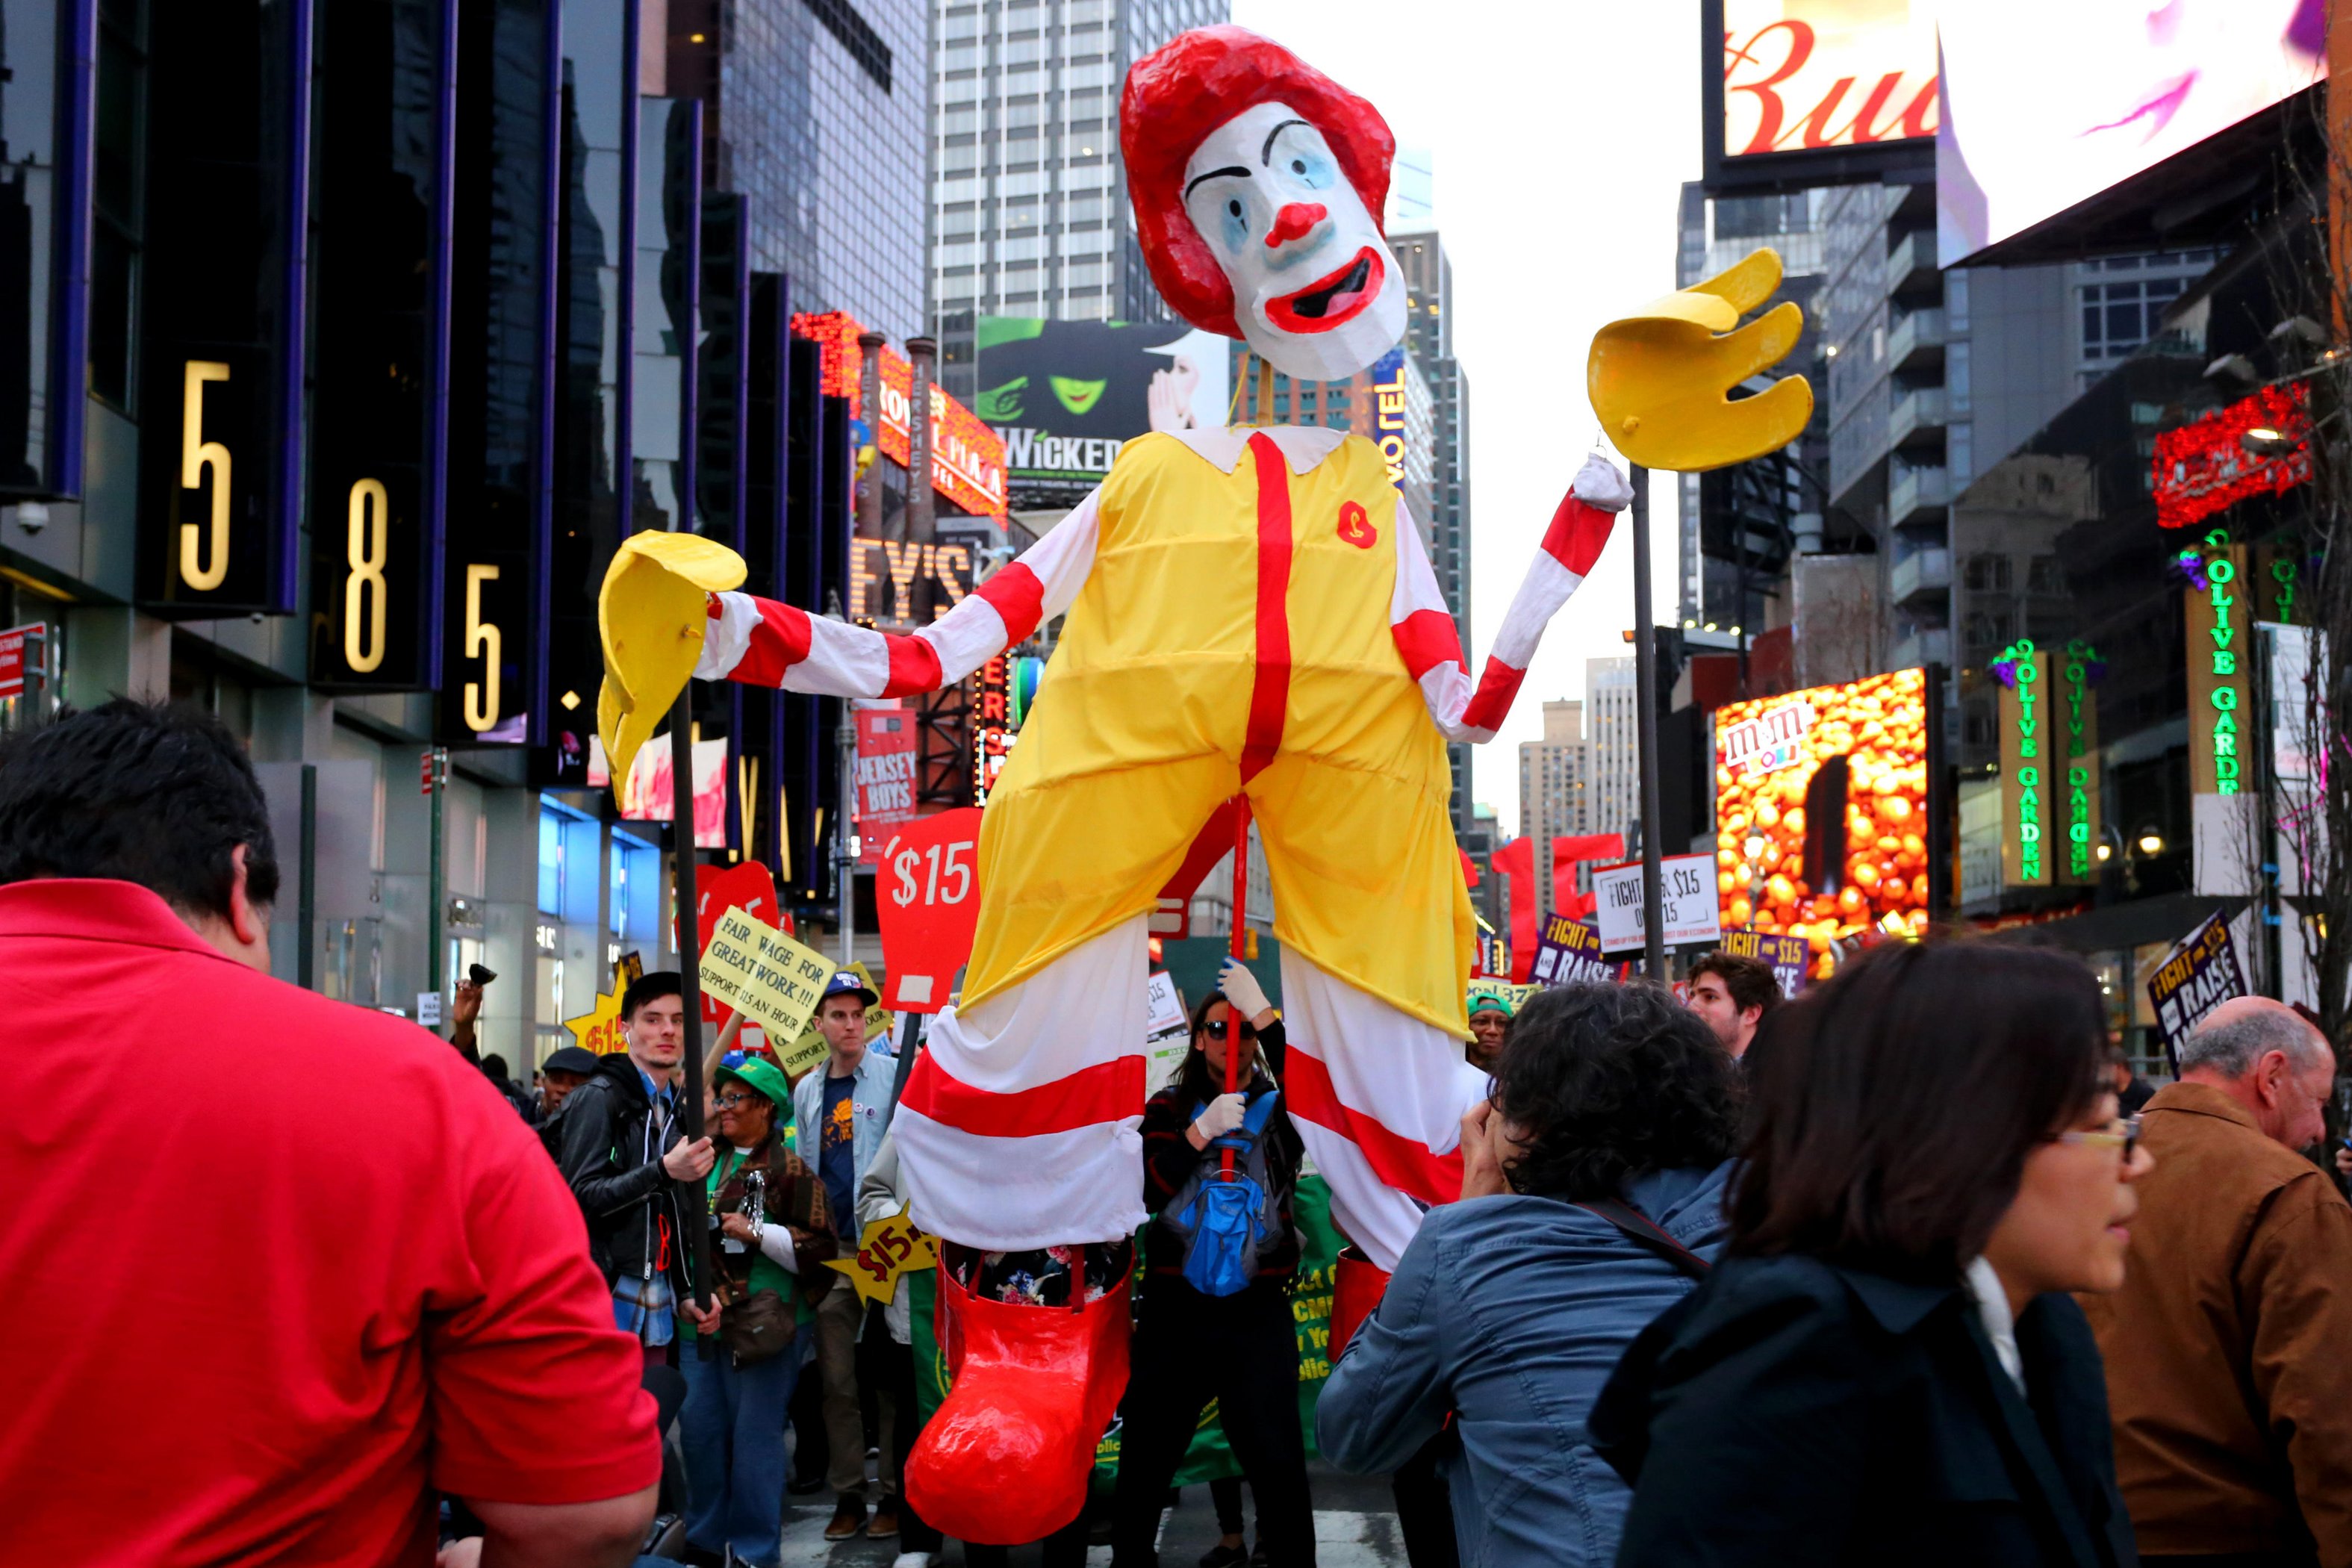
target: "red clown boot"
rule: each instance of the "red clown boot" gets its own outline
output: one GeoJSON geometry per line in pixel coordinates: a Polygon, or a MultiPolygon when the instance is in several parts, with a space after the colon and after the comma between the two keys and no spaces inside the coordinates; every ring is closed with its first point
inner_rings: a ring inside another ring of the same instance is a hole
{"type": "MultiPolygon", "coordinates": [[[[1129,1373],[1129,1284],[1072,1308],[1014,1305],[973,1296],[943,1268],[939,1276],[939,1333],[953,1385],[911,1451],[902,1481],[908,1500],[922,1518],[948,1536],[972,1543],[1011,1545],[1041,1540],[1074,1521],[1084,1505],[1097,1447],[1125,1390],[1129,1373]]],[[[1082,1280],[1073,1279],[1074,1293],[1083,1298],[1082,1280]]]]}

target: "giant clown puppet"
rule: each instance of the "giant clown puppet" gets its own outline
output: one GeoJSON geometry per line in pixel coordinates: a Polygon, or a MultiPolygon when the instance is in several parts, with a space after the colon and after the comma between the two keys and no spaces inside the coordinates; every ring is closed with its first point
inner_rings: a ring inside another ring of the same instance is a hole
{"type": "MultiPolygon", "coordinates": [[[[1392,1268],[1426,1208],[1459,1194],[1458,1122],[1486,1085],[1462,1052],[1475,930],[1448,814],[1447,742],[1493,739],[1549,621],[1591,571],[1632,490],[1599,457],[1577,470],[1475,683],[1414,523],[1370,442],[1328,428],[1276,426],[1150,433],[1127,444],[1104,483],[1039,542],[927,628],[892,637],[738,592],[742,562],[691,534],[636,534],[613,563],[601,605],[608,670],[599,719],[616,779],[691,675],[852,699],[940,690],[1057,616],[1064,623],[1038,701],[988,801],[981,836],[978,936],[959,1002],[940,1015],[893,1121],[915,1223],[952,1243],[994,1252],[1118,1241],[1139,1228],[1148,913],[1221,804],[1246,795],[1271,868],[1289,1047],[1284,1092],[1345,1232],[1378,1270],[1392,1268]]],[[[1377,110],[1280,47],[1236,26],[1189,32],[1133,67],[1121,101],[1122,151],[1145,258],[1173,310],[1301,381],[1349,378],[1403,338],[1406,289],[1380,226],[1394,142],[1377,110]]],[[[1076,1514],[1095,1445],[1126,1382],[1125,1290],[1076,1310],[980,1302],[944,1285],[956,1387],[926,1431],[905,1483],[923,1516],[961,1539],[1011,1542],[1040,1538],[1076,1514]]],[[[1802,427],[1811,401],[1799,379],[1732,405],[1724,391],[1781,357],[1797,335],[1793,305],[1727,333],[1778,282],[1777,260],[1759,258],[1605,330],[1591,367],[1595,405],[1621,451],[1664,468],[1708,468],[1778,447],[1802,427]]]]}

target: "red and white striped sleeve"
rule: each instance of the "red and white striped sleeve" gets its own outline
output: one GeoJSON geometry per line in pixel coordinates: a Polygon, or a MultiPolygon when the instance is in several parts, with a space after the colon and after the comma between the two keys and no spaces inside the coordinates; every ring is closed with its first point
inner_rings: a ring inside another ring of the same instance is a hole
{"type": "Polygon", "coordinates": [[[1597,454],[1587,460],[1554,515],[1531,569],[1514,597],[1480,679],[1474,689],[1458,637],[1417,531],[1400,502],[1397,536],[1398,571],[1391,608],[1391,632],[1400,653],[1440,729],[1449,741],[1480,742],[1492,740],[1503,723],[1547,625],[1587,575],[1607,542],[1616,514],[1631,502],[1633,493],[1626,479],[1597,454]]]}
{"type": "Polygon", "coordinates": [[[697,677],[814,694],[853,698],[897,697],[934,691],[964,679],[995,655],[1032,636],[1039,625],[1067,611],[1095,562],[1099,490],[1090,494],[1030,549],[1000,569],[937,620],[909,635],[888,634],[818,616],[777,602],[738,592],[713,593],[697,677]]]}

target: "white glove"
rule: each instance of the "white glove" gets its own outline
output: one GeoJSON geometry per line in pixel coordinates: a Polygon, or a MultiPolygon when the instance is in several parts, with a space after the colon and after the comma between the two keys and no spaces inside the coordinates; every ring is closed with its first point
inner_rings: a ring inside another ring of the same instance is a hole
{"type": "Polygon", "coordinates": [[[1633,490],[1628,479],[1607,459],[1596,453],[1588,457],[1571,484],[1571,493],[1587,504],[1606,511],[1619,511],[1631,504],[1633,490]]]}
{"type": "Polygon", "coordinates": [[[1241,961],[1229,956],[1223,962],[1219,973],[1219,986],[1234,1011],[1245,1021],[1252,1021],[1270,1007],[1270,1003],[1255,976],[1241,961]]]}
{"type": "Polygon", "coordinates": [[[1199,1134],[1205,1144],[1235,1131],[1244,1121],[1246,1107],[1244,1096],[1239,1092],[1221,1094],[1208,1105],[1192,1124],[1192,1130],[1199,1134]]]}

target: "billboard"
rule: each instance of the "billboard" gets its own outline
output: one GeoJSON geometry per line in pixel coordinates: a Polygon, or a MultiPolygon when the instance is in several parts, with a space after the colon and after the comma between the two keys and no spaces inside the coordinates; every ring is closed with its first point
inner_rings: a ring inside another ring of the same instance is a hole
{"type": "MultiPolygon", "coordinates": [[[[994,432],[935,382],[931,387],[933,489],[971,516],[1003,513],[1006,504],[1003,444],[994,432]]],[[[790,325],[793,334],[821,346],[820,387],[824,395],[845,398],[856,409],[862,397],[862,323],[845,311],[793,314],[790,325]]],[[[878,353],[881,426],[876,440],[881,453],[904,468],[911,459],[912,365],[903,355],[885,345],[878,353]]]]}
{"type": "Polygon", "coordinates": [[[2163,7],[2052,5],[2045,0],[1973,0],[1942,8],[1943,112],[1936,150],[1940,264],[1948,267],[2009,239],[2187,150],[2320,79],[2325,62],[2324,8],[2309,0],[2176,0],[2163,7]]]}
{"type": "Polygon", "coordinates": [[[1723,926],[1804,937],[1817,963],[1833,942],[1874,925],[1924,931],[1929,897],[1927,671],[1911,668],[1854,681],[1725,705],[1715,712],[1717,884],[1723,926]]]}
{"type": "Polygon", "coordinates": [[[978,416],[1001,433],[1014,509],[1072,505],[1102,481],[1123,442],[1153,430],[1223,426],[1227,417],[1229,339],[1177,323],[1136,324],[982,316],[975,326],[978,416]]]}
{"type": "Polygon", "coordinates": [[[1939,119],[1936,18],[1929,0],[1702,0],[1703,53],[1713,67],[1703,78],[1706,188],[1713,195],[1755,186],[1793,187],[1875,177],[1898,169],[1926,174],[1939,119]]]}

